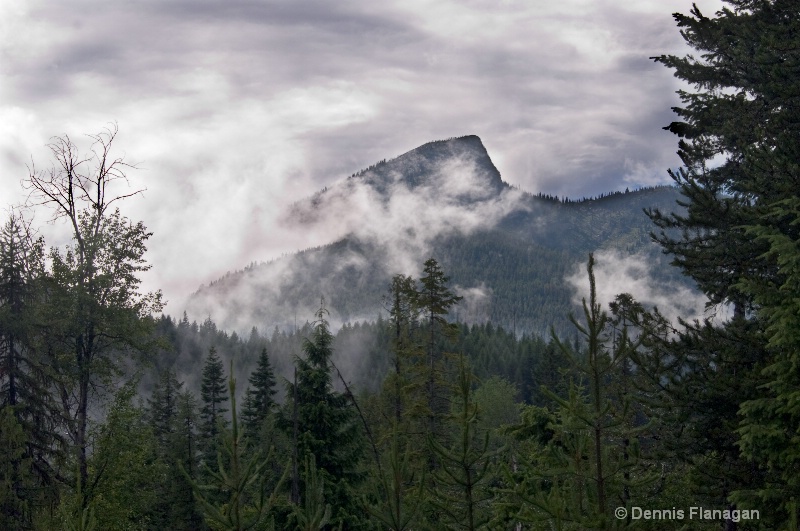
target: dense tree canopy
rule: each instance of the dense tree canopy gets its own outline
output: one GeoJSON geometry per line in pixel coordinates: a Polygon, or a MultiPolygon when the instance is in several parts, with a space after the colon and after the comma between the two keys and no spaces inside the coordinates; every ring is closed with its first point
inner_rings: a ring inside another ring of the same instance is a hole
{"type": "MultiPolygon", "coordinates": [[[[446,259],[424,261],[419,278],[397,273],[384,300],[389,319],[344,324],[334,333],[323,301],[311,323],[242,332],[221,330],[210,316],[202,322],[153,316],[163,308],[160,294],[140,291],[149,231],[120,212],[121,200],[139,192],[126,187],[130,164],[112,154],[116,125],[88,138],[92,145],[84,155],[67,135],[52,140],[53,167],[28,174],[29,207],[46,209],[71,229],[71,244],[47,251],[29,221],[15,212],[0,230],[0,475],[0,526],[4,529],[511,529],[664,528],[666,522],[631,518],[631,509],[674,509],[668,526],[704,529],[797,529],[800,518],[800,147],[800,4],[795,0],[730,0],[711,18],[697,9],[674,16],[685,42],[699,55],[654,57],[685,83],[670,131],[678,136],[682,167],[670,173],[683,197],[680,210],[648,212],[655,225],[654,239],[715,307],[718,318],[672,322],[627,294],[619,294],[606,310],[600,302],[590,252],[601,239],[623,249],[639,248],[645,231],[619,232],[610,218],[632,216],[613,207],[623,194],[609,194],[596,201],[559,202],[542,194],[535,203],[550,213],[583,212],[548,235],[552,248],[530,238],[537,219],[526,215],[504,229],[436,241],[433,249],[446,259]],[[580,317],[566,330],[569,287],[547,279],[565,277],[565,264],[587,254],[590,289],[580,317]],[[493,303],[465,305],[444,269],[458,279],[479,275],[493,286],[493,303]],[[518,333],[517,323],[554,322],[550,339],[518,333]],[[720,513],[709,519],[689,521],[678,513],[700,505],[720,513]],[[567,249],[559,239],[568,232],[578,233],[576,249],[567,249]],[[237,396],[236,379],[250,384],[237,396]]],[[[344,308],[365,295],[379,299],[377,266],[362,280],[352,268],[341,274],[344,308]]],[[[369,246],[343,240],[325,252],[367,252],[369,246]]],[[[281,295],[302,306],[309,294],[298,285],[281,295]]],[[[299,253],[295,266],[308,266],[312,257],[299,253]]]]}
{"type": "Polygon", "coordinates": [[[672,175],[686,199],[687,215],[650,214],[661,229],[679,229],[679,233],[661,232],[657,239],[714,303],[727,303],[733,307],[733,319],[723,324],[692,327],[672,349],[695,363],[696,392],[714,406],[701,433],[713,434],[702,454],[723,451],[727,467],[744,457],[750,461],[718,474],[720,494],[745,504],[768,503],[778,514],[797,513],[796,498],[800,492],[800,457],[796,442],[800,417],[795,406],[800,382],[797,369],[800,359],[796,295],[800,280],[800,165],[800,4],[789,0],[727,0],[727,6],[711,19],[695,7],[689,15],[674,15],[685,41],[701,56],[661,56],[654,59],[675,70],[675,75],[694,89],[679,92],[683,105],[674,109],[680,119],[666,128],[680,137],[679,147],[684,166],[672,175]],[[751,492],[757,492],[761,502],[753,501],[751,492]],[[708,431],[714,423],[722,429],[708,431]]]}

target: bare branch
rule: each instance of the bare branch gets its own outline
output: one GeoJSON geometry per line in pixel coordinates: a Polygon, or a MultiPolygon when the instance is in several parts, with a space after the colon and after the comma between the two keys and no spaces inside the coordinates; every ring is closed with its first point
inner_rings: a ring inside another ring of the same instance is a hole
{"type": "Polygon", "coordinates": [[[28,177],[23,180],[23,188],[29,191],[26,206],[50,205],[53,210],[52,221],[65,217],[70,221],[76,234],[80,233],[77,220],[79,212],[89,210],[97,213],[98,217],[102,217],[113,202],[143,193],[144,188],[131,192],[110,196],[110,189],[114,182],[121,181],[130,186],[126,171],[137,168],[136,164],[126,162],[123,157],[113,157],[112,152],[113,143],[118,133],[118,124],[112,123],[97,134],[86,135],[93,141],[88,154],[81,155],[79,149],[67,134],[59,137],[53,137],[47,147],[50,151],[54,160],[53,166],[48,171],[37,171],[33,161],[28,167],[28,177]]]}

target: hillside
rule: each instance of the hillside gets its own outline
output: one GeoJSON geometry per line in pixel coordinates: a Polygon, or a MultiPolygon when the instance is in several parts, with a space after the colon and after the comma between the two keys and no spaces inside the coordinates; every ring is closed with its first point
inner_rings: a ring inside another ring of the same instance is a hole
{"type": "MultiPolygon", "coordinates": [[[[643,208],[673,209],[678,193],[666,186],[571,202],[524,193],[505,184],[478,136],[468,136],[425,144],[392,160],[380,162],[286,209],[286,227],[315,230],[334,224],[342,233],[332,243],[237,271],[199,289],[190,299],[188,314],[201,320],[210,315],[221,328],[245,331],[256,325],[259,329],[290,328],[310,317],[324,295],[334,324],[377,317],[392,274],[417,274],[419,265],[430,255],[436,258],[451,277],[451,283],[465,298],[453,318],[468,322],[491,321],[515,332],[547,333],[552,324],[559,333],[572,333],[567,316],[574,308],[572,286],[564,280],[585,260],[590,252],[614,249],[625,255],[644,253],[652,263],[664,261],[648,237],[652,226],[643,208]]],[[[672,275],[670,268],[657,268],[672,275]]]]}

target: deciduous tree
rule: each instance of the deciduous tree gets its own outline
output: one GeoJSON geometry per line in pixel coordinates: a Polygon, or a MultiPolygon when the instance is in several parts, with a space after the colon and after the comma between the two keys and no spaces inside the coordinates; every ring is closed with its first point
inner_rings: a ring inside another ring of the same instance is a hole
{"type": "Polygon", "coordinates": [[[65,418],[69,419],[69,432],[74,445],[81,484],[87,485],[88,409],[92,391],[100,380],[113,376],[124,353],[149,351],[150,315],[162,309],[161,292],[141,293],[139,275],[150,268],[143,257],[150,234],[141,222],[135,223],[125,217],[115,207],[118,202],[141,191],[115,193],[116,185],[127,183],[126,171],[134,167],[112,153],[112,147],[117,135],[116,124],[99,133],[88,137],[92,142],[89,152],[83,155],[69,136],[55,137],[48,146],[55,162],[49,170],[39,172],[32,165],[24,184],[30,191],[28,205],[50,207],[53,220],[65,220],[72,232],[72,244],[63,249],[53,248],[50,255],[51,268],[49,276],[47,314],[49,350],[55,355],[51,363],[61,371],[60,385],[65,418]]]}

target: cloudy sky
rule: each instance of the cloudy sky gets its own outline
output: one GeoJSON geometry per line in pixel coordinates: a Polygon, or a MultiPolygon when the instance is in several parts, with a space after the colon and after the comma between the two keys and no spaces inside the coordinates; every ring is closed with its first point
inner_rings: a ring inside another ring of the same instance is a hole
{"type": "MultiPolygon", "coordinates": [[[[392,158],[430,140],[479,134],[505,180],[526,190],[576,197],[666,181],[666,168],[677,165],[674,137],[660,129],[671,121],[677,83],[669,71],[647,59],[661,53],[686,53],[670,13],[690,10],[691,0],[401,0],[372,1],[182,0],[155,1],[3,0],[0,4],[0,198],[4,207],[24,200],[19,183],[32,161],[41,169],[52,164],[44,146],[53,135],[69,134],[77,143],[112,122],[119,124],[118,153],[140,167],[129,176],[147,192],[123,205],[124,213],[152,229],[149,258],[154,267],[146,280],[148,288],[162,287],[173,302],[228,270],[324,241],[298,241],[296,234],[282,234],[274,224],[284,206],[384,158],[392,158]]],[[[719,8],[721,0],[701,0],[696,3],[709,15],[719,8]]],[[[57,241],[58,227],[47,227],[51,239],[57,241]]],[[[35,221],[46,222],[47,213],[39,212],[35,221]]]]}

